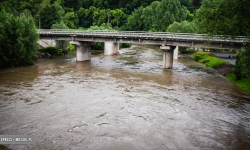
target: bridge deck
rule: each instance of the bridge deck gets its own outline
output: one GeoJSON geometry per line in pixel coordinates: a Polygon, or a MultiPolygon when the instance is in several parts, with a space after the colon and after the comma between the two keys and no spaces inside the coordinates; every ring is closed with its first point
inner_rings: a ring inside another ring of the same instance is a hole
{"type": "MultiPolygon", "coordinates": [[[[94,42],[101,41],[105,42],[104,38],[115,39],[120,39],[120,43],[121,42],[123,41],[127,44],[130,38],[130,41],[135,40],[160,41],[163,43],[162,41],[169,41],[165,44],[185,46],[191,46],[195,48],[194,43],[199,43],[196,47],[198,46],[202,47],[202,45],[207,44],[218,44],[211,47],[216,48],[231,48],[233,47],[229,45],[235,45],[235,48],[238,49],[245,45],[246,43],[250,42],[250,37],[240,36],[236,36],[233,38],[229,37],[231,36],[220,35],[216,35],[210,36],[205,34],[181,33],[158,32],[152,32],[130,31],[119,31],[97,30],[93,31],[89,30],[82,30],[62,29],[49,29],[51,30],[44,29],[37,30],[40,35],[40,37],[52,37],[50,38],[60,37],[59,40],[64,38],[61,37],[76,37],[79,39],[90,41],[86,38],[99,38],[98,40],[94,40],[94,42]],[[228,45],[223,47],[222,45],[228,45]],[[187,43],[182,43],[185,42],[187,43]]],[[[155,44],[160,44],[159,42],[155,42],[155,44]]],[[[130,42],[133,43],[135,42],[130,42]]]]}

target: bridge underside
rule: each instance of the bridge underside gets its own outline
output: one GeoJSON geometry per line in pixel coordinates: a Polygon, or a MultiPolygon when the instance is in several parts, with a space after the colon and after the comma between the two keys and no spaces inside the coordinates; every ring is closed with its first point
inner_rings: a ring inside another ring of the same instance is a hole
{"type": "Polygon", "coordinates": [[[239,44],[225,43],[224,44],[218,43],[208,43],[210,42],[205,43],[200,41],[193,41],[193,42],[182,40],[162,39],[136,39],[123,37],[121,38],[110,38],[90,37],[80,37],[74,36],[70,37],[58,36],[54,37],[50,35],[51,36],[43,36],[39,37],[42,39],[49,40],[64,40],[75,41],[94,42],[107,42],[122,43],[141,44],[161,45],[177,46],[190,47],[213,49],[229,49],[240,50],[244,48],[245,47],[239,44]]]}
{"type": "Polygon", "coordinates": [[[148,38],[114,37],[99,37],[91,36],[93,37],[84,36],[70,35],[64,36],[54,35],[50,35],[42,34],[44,35],[40,35],[40,39],[47,40],[66,40],[71,41],[70,43],[74,45],[76,45],[77,55],[77,61],[83,61],[90,60],[91,58],[91,46],[93,43],[100,42],[105,42],[105,50],[104,54],[107,55],[111,55],[118,54],[119,52],[119,43],[143,44],[160,45],[162,45],[160,49],[163,51],[163,67],[164,69],[168,69],[172,68],[173,64],[173,59],[179,58],[178,57],[178,46],[189,47],[203,48],[212,49],[230,49],[239,50],[243,48],[242,44],[236,43],[232,44],[229,42],[212,42],[208,42],[204,43],[204,41],[195,40],[193,41],[182,39],[174,39],[152,38],[148,38]]]}

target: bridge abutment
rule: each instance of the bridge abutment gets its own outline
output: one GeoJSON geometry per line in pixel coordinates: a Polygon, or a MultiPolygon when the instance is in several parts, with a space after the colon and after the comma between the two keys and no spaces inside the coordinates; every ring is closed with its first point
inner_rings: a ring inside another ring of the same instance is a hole
{"type": "Polygon", "coordinates": [[[104,55],[112,55],[119,54],[119,43],[109,42],[105,42],[104,53],[104,55]]]}
{"type": "Polygon", "coordinates": [[[176,46],[161,46],[160,49],[164,52],[163,55],[163,69],[171,69],[173,66],[174,52],[174,48],[175,50],[176,46]]]}
{"type": "Polygon", "coordinates": [[[86,42],[76,41],[72,41],[69,43],[76,46],[76,60],[79,61],[86,61],[91,60],[91,45],[95,44],[92,42],[86,42]]]}

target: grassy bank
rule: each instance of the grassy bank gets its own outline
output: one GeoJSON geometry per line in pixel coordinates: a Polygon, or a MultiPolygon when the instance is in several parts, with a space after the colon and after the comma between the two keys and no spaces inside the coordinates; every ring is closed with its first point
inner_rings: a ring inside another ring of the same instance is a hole
{"type": "Polygon", "coordinates": [[[246,79],[236,80],[236,77],[234,73],[229,73],[231,74],[226,75],[226,78],[230,81],[236,84],[237,86],[242,88],[245,89],[245,90],[250,92],[250,79],[248,79],[244,78],[246,79]]]}
{"type": "Polygon", "coordinates": [[[206,52],[197,52],[191,55],[195,60],[200,62],[204,64],[209,67],[211,67],[215,69],[221,74],[225,76],[226,76],[227,79],[237,85],[237,86],[242,88],[250,92],[250,79],[246,79],[237,80],[235,74],[233,73],[234,67],[234,66],[219,58],[211,56],[211,54],[206,52]]]}
{"type": "Polygon", "coordinates": [[[200,62],[204,64],[209,67],[216,68],[223,64],[226,64],[227,62],[219,58],[211,56],[211,54],[206,52],[197,52],[191,55],[192,56],[193,56],[195,60],[200,62]]]}

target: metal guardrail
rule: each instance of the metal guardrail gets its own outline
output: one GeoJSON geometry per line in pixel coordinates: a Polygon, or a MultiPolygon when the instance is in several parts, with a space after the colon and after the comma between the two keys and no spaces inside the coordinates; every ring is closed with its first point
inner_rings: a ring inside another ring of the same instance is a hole
{"type": "Polygon", "coordinates": [[[234,38],[230,38],[232,37],[228,35],[216,35],[210,36],[206,34],[185,33],[181,33],[161,32],[155,32],[135,31],[117,31],[119,32],[112,30],[93,30],[63,29],[39,29],[38,32],[41,35],[63,35],[61,34],[66,35],[90,36],[111,37],[123,37],[144,38],[153,38],[183,40],[197,40],[207,42],[207,41],[216,42],[225,42],[230,43],[228,42],[237,43],[246,43],[250,42],[250,37],[242,36],[235,36],[234,38]]]}

